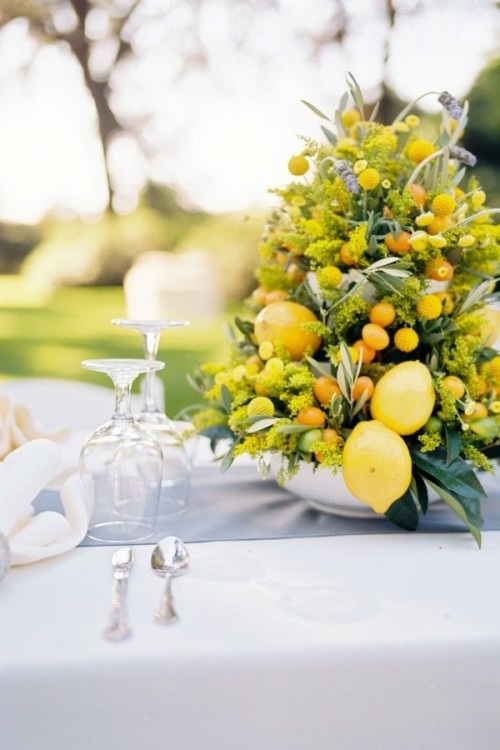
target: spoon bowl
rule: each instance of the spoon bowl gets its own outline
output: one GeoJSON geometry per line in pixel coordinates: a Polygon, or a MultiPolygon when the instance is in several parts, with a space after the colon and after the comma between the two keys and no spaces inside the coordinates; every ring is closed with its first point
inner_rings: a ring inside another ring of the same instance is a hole
{"type": "Polygon", "coordinates": [[[156,545],[151,556],[151,567],[155,574],[165,578],[165,588],[155,615],[155,621],[160,624],[170,624],[178,620],[178,616],[173,604],[173,599],[171,591],[171,580],[173,576],[180,575],[186,571],[190,562],[190,557],[186,545],[181,540],[174,536],[167,536],[156,545]]]}

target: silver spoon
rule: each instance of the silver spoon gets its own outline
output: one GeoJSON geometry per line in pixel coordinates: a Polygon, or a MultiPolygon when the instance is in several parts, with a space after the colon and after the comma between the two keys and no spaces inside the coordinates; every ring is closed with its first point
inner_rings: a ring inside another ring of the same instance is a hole
{"type": "Polygon", "coordinates": [[[173,601],[171,591],[171,580],[173,576],[179,575],[185,572],[189,564],[190,560],[189,554],[185,544],[179,538],[172,536],[167,536],[158,543],[154,549],[151,558],[151,566],[155,574],[165,578],[165,588],[155,615],[155,621],[160,624],[169,624],[177,621],[178,617],[173,605],[173,601]]]}
{"type": "Polygon", "coordinates": [[[132,547],[125,547],[117,550],[112,554],[113,581],[112,606],[107,627],[103,633],[104,638],[113,641],[121,640],[129,636],[131,632],[127,622],[126,602],[127,582],[134,558],[134,551],[132,547]]]}

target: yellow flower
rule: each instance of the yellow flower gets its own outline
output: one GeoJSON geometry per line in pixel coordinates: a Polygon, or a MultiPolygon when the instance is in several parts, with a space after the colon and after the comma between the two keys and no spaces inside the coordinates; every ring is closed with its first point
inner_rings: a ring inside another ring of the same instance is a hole
{"type": "Polygon", "coordinates": [[[344,126],[349,128],[359,122],[361,118],[359,111],[355,109],[349,109],[341,114],[341,119],[344,126]]]}
{"type": "Polygon", "coordinates": [[[417,313],[428,320],[433,320],[439,318],[442,312],[442,304],[440,299],[435,294],[427,294],[420,298],[417,303],[417,313]]]}
{"type": "Polygon", "coordinates": [[[265,416],[269,417],[274,415],[274,405],[272,401],[268,397],[262,396],[257,396],[250,401],[247,406],[247,413],[249,417],[254,416],[265,416]]]}
{"type": "Polygon", "coordinates": [[[485,192],[482,190],[476,190],[471,197],[471,201],[472,205],[475,209],[479,209],[480,207],[484,205],[486,198],[485,192]]]}
{"type": "Polygon", "coordinates": [[[447,241],[441,234],[438,234],[434,235],[429,235],[428,240],[429,244],[433,247],[438,248],[446,247],[447,241]]]}
{"type": "Polygon", "coordinates": [[[366,190],[372,190],[378,186],[380,182],[380,174],[377,169],[371,168],[367,168],[360,173],[358,177],[358,182],[361,187],[366,190]]]}
{"type": "Polygon", "coordinates": [[[410,129],[408,125],[404,122],[400,121],[396,121],[393,126],[395,132],[403,134],[408,133],[410,129]]]}
{"type": "Polygon", "coordinates": [[[472,246],[475,242],[475,237],[470,234],[466,234],[468,235],[464,235],[458,240],[457,245],[462,248],[466,248],[472,246]]]}
{"type": "Polygon", "coordinates": [[[381,184],[384,189],[388,189],[391,187],[391,183],[389,179],[384,179],[381,184]]]}
{"type": "Polygon", "coordinates": [[[440,193],[433,198],[431,205],[431,209],[436,216],[441,216],[448,215],[452,214],[456,207],[456,202],[454,198],[450,195],[446,193],[440,193]]]}
{"type": "Polygon", "coordinates": [[[266,363],[265,368],[264,368],[267,375],[273,376],[280,375],[278,374],[284,371],[285,365],[282,359],[278,357],[271,357],[266,363]]]}
{"type": "Polygon", "coordinates": [[[291,157],[288,163],[288,168],[291,174],[295,176],[300,176],[306,173],[309,169],[309,163],[305,156],[303,154],[297,155],[291,157]]]}
{"type": "Polygon", "coordinates": [[[420,119],[418,116],[409,114],[405,119],[405,122],[408,127],[412,129],[417,128],[420,123],[420,119]]]}
{"type": "Polygon", "coordinates": [[[415,224],[419,227],[424,227],[429,225],[433,221],[435,217],[433,213],[428,211],[419,215],[415,220],[415,224]]]}
{"type": "Polygon", "coordinates": [[[422,139],[418,139],[413,141],[408,148],[408,157],[414,162],[418,164],[436,151],[436,147],[430,141],[422,139]]]}
{"type": "Polygon", "coordinates": [[[407,353],[413,351],[419,345],[419,335],[411,328],[399,328],[394,335],[394,344],[398,350],[407,353]]]}
{"type": "Polygon", "coordinates": [[[240,381],[245,377],[246,373],[246,369],[245,365],[241,364],[240,364],[233,369],[233,374],[232,372],[233,379],[236,383],[240,381]]]}
{"type": "Polygon", "coordinates": [[[332,289],[338,287],[343,278],[343,274],[337,266],[329,265],[318,270],[316,274],[320,286],[326,289],[332,289]]]}
{"type": "Polygon", "coordinates": [[[350,137],[342,137],[344,138],[340,138],[337,142],[337,149],[341,149],[350,148],[356,146],[357,142],[356,140],[350,137]]]}
{"type": "Polygon", "coordinates": [[[358,159],[353,166],[353,170],[356,175],[358,175],[367,168],[367,161],[363,159],[358,159]]]}
{"type": "Polygon", "coordinates": [[[261,359],[265,361],[269,359],[273,356],[274,352],[274,347],[271,341],[263,341],[259,346],[258,353],[261,359]]]}
{"type": "Polygon", "coordinates": [[[425,249],[428,245],[429,240],[429,236],[426,232],[422,231],[417,231],[408,238],[408,242],[412,248],[417,251],[421,251],[425,249]]]}

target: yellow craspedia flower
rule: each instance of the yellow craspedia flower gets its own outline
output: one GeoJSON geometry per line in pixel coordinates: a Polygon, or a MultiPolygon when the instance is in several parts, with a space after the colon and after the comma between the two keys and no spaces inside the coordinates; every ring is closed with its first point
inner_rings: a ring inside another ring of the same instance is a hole
{"type": "Polygon", "coordinates": [[[457,245],[462,248],[464,248],[471,247],[475,242],[475,238],[474,236],[470,234],[465,234],[467,235],[464,235],[458,240],[457,245]]]}
{"type": "Polygon", "coordinates": [[[247,406],[247,414],[249,417],[258,416],[264,416],[271,417],[274,413],[274,404],[267,396],[257,396],[250,401],[247,406]]]}
{"type": "Polygon", "coordinates": [[[290,173],[295,176],[300,176],[306,173],[309,169],[309,163],[306,157],[302,154],[300,155],[295,155],[291,157],[288,163],[288,168],[290,173]]]}
{"type": "Polygon", "coordinates": [[[497,400],[492,402],[489,406],[489,411],[494,414],[496,415],[500,414],[500,401],[498,400],[497,400]]]}
{"type": "Polygon", "coordinates": [[[360,173],[358,177],[358,182],[361,187],[366,190],[371,190],[375,188],[379,185],[380,181],[380,174],[377,169],[371,168],[367,168],[360,173]]]}
{"type": "Polygon", "coordinates": [[[442,302],[435,294],[425,294],[417,301],[417,311],[420,316],[429,320],[437,319],[442,314],[442,302]]]}
{"type": "Polygon", "coordinates": [[[419,227],[424,227],[429,225],[433,221],[435,217],[434,213],[427,211],[417,216],[415,220],[415,224],[419,227]]]}
{"type": "Polygon", "coordinates": [[[360,113],[355,109],[349,109],[341,114],[341,119],[344,126],[349,128],[359,122],[361,119],[360,113]]]}
{"type": "Polygon", "coordinates": [[[440,193],[433,198],[431,205],[431,209],[436,216],[443,216],[452,214],[456,207],[456,202],[454,198],[450,195],[445,193],[440,193]]]}
{"type": "Polygon", "coordinates": [[[358,175],[367,168],[367,161],[364,159],[359,159],[359,160],[355,162],[353,166],[353,170],[354,174],[358,175]]]}
{"type": "Polygon", "coordinates": [[[406,117],[404,122],[405,122],[408,127],[412,129],[417,127],[420,123],[420,119],[418,116],[410,114],[406,117]]]}
{"type": "Polygon", "coordinates": [[[330,265],[322,268],[317,271],[316,276],[320,287],[327,289],[333,289],[339,286],[343,279],[343,274],[337,266],[330,265]]]}
{"type": "Polygon", "coordinates": [[[404,134],[409,132],[410,128],[409,127],[405,122],[401,121],[395,121],[393,125],[394,131],[398,133],[404,134]]]}
{"type": "Polygon", "coordinates": [[[410,245],[413,249],[417,251],[421,251],[425,249],[428,245],[429,240],[429,236],[426,232],[419,230],[411,235],[407,240],[410,245]]]}
{"type": "Polygon", "coordinates": [[[419,337],[415,330],[411,328],[399,328],[394,335],[394,344],[398,350],[407,353],[413,351],[419,345],[419,337]]]}
{"type": "Polygon", "coordinates": [[[477,209],[484,205],[486,198],[486,193],[482,190],[476,190],[471,197],[471,202],[473,207],[477,209]]]}
{"type": "Polygon", "coordinates": [[[436,151],[436,147],[430,141],[419,139],[412,142],[408,148],[408,155],[410,159],[414,162],[418,164],[429,156],[436,151]]]}
{"type": "Polygon", "coordinates": [[[232,375],[233,375],[233,379],[235,382],[239,382],[245,377],[246,373],[246,369],[245,365],[241,364],[234,367],[232,375]]]}
{"type": "Polygon", "coordinates": [[[440,234],[438,234],[432,235],[430,233],[428,241],[431,246],[437,248],[441,248],[446,246],[447,244],[447,240],[440,234]]]}
{"type": "Polygon", "coordinates": [[[259,356],[263,361],[267,360],[273,356],[274,352],[274,347],[271,341],[266,340],[259,345],[258,352],[259,356]]]}

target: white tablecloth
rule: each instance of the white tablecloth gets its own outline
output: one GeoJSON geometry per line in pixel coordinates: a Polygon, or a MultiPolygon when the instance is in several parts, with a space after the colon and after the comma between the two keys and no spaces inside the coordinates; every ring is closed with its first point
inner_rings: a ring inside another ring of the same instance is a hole
{"type": "MultiPolygon", "coordinates": [[[[164,529],[190,539],[190,572],[172,582],[180,622],[164,628],[152,622],[164,582],[148,570],[152,545],[136,546],[136,559],[129,585],[128,609],[133,635],[126,641],[111,643],[101,637],[111,604],[111,547],[82,547],[59,557],[11,570],[0,584],[0,750],[135,750],[146,747],[173,750],[423,750],[498,750],[500,743],[500,537],[495,515],[483,535],[483,548],[479,551],[468,532],[444,533],[448,521],[426,533],[426,525],[416,533],[383,533],[384,521],[375,521],[377,533],[350,532],[347,525],[288,502],[277,490],[258,522],[268,525],[267,536],[275,536],[285,514],[291,539],[257,537],[253,517],[258,510],[249,501],[230,518],[229,536],[244,525],[249,537],[226,541],[194,541],[214,538],[214,508],[198,509],[195,529],[164,529]],[[294,538],[299,520],[302,533],[294,538]],[[312,528],[304,535],[305,522],[312,528]]],[[[98,398],[75,399],[70,388],[60,413],[51,406],[46,417],[86,428],[88,415],[70,414],[70,407],[86,411],[98,398]]],[[[39,382],[33,391],[21,392],[23,404],[30,393],[39,418],[39,382]]],[[[235,491],[225,491],[236,502],[245,499],[235,473],[235,491]]],[[[102,409],[107,415],[109,394],[103,394],[102,409]]],[[[52,388],[61,404],[61,383],[52,388]]]]}
{"type": "Polygon", "coordinates": [[[437,749],[498,750],[500,739],[500,531],[485,532],[481,551],[467,533],[366,535],[255,541],[192,543],[190,547],[192,562],[189,572],[172,583],[180,622],[163,628],[151,620],[164,583],[149,571],[150,545],[136,547],[136,561],[129,586],[129,620],[134,634],[127,640],[111,644],[100,637],[110,605],[111,582],[110,547],[88,547],[30,566],[11,570],[0,586],[0,747],[8,750],[130,750],[147,746],[181,750],[300,750],[309,745],[317,750],[437,749]]]}

